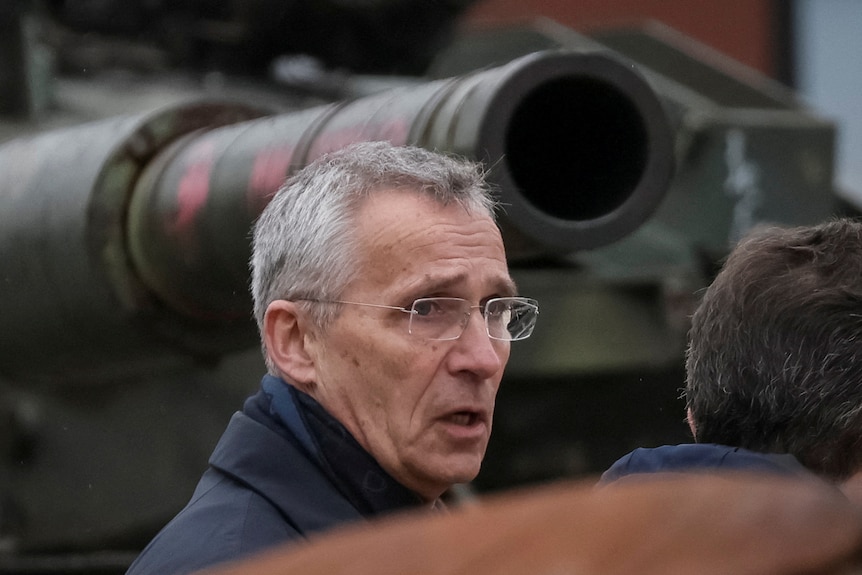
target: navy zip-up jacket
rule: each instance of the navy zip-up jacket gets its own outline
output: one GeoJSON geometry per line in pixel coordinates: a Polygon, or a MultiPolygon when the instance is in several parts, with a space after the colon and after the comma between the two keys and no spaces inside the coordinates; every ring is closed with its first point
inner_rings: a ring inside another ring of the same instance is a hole
{"type": "Polygon", "coordinates": [[[181,575],[343,524],[390,511],[421,505],[420,498],[393,480],[335,419],[330,416],[312,399],[277,378],[267,376],[263,378],[261,391],[247,400],[242,411],[234,415],[209,460],[209,465],[185,508],[159,532],[128,569],[127,575],[181,575]]]}
{"type": "Polygon", "coordinates": [[[794,456],[787,454],[774,454],[754,452],[746,449],[715,444],[691,444],[669,445],[653,448],[638,448],[619,459],[606,471],[602,474],[600,482],[607,483],[631,475],[662,472],[683,472],[748,471],[789,476],[814,477],[813,473],[805,468],[794,456]]]}

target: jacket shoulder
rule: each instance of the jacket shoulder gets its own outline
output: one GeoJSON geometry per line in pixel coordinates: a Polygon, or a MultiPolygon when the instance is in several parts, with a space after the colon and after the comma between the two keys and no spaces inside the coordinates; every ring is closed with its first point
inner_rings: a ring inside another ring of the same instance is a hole
{"type": "Polygon", "coordinates": [[[302,534],[265,498],[216,470],[210,469],[204,475],[190,503],[162,529],[130,566],[127,575],[160,574],[169,573],[180,575],[225,561],[232,560],[271,546],[300,538],[302,534]]]}

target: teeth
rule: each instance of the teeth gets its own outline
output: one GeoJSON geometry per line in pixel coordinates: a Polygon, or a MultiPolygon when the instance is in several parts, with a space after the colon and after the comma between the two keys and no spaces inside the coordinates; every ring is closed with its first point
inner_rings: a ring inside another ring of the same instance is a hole
{"type": "Polygon", "coordinates": [[[454,424],[466,426],[470,424],[473,420],[473,414],[463,412],[454,414],[449,418],[454,424]]]}

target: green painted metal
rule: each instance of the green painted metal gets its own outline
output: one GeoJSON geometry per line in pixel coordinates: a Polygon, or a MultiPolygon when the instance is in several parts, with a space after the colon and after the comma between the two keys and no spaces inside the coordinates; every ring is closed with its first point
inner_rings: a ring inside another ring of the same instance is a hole
{"type": "Polygon", "coordinates": [[[357,139],[384,137],[461,153],[487,161],[510,211],[502,225],[520,292],[538,298],[542,309],[534,336],[514,347],[497,403],[494,436],[475,488],[486,491],[600,471],[632,447],[688,440],[679,393],[688,317],[723,256],[743,232],[762,222],[793,225],[821,220],[837,212],[833,177],[836,126],[805,108],[786,90],[662,28],[614,31],[587,37],[549,21],[535,24],[462,37],[443,49],[426,77],[388,81],[391,90],[337,100],[270,86],[237,85],[216,77],[217,91],[164,78],[54,78],[51,113],[31,119],[0,117],[0,566],[26,564],[31,553],[45,553],[73,572],[56,550],[83,552],[122,550],[115,572],[186,501],[224,424],[263,372],[246,292],[247,227],[285,175],[324,151],[357,139]],[[183,181],[203,184],[207,194],[182,234],[176,233],[183,181]]]}

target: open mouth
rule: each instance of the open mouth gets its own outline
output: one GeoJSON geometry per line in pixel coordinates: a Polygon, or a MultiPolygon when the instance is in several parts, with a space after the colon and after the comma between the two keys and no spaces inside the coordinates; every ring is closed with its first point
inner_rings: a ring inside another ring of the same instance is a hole
{"type": "Polygon", "coordinates": [[[479,415],[477,412],[469,411],[459,411],[449,416],[447,420],[457,425],[466,426],[471,426],[475,424],[479,421],[479,415]]]}

